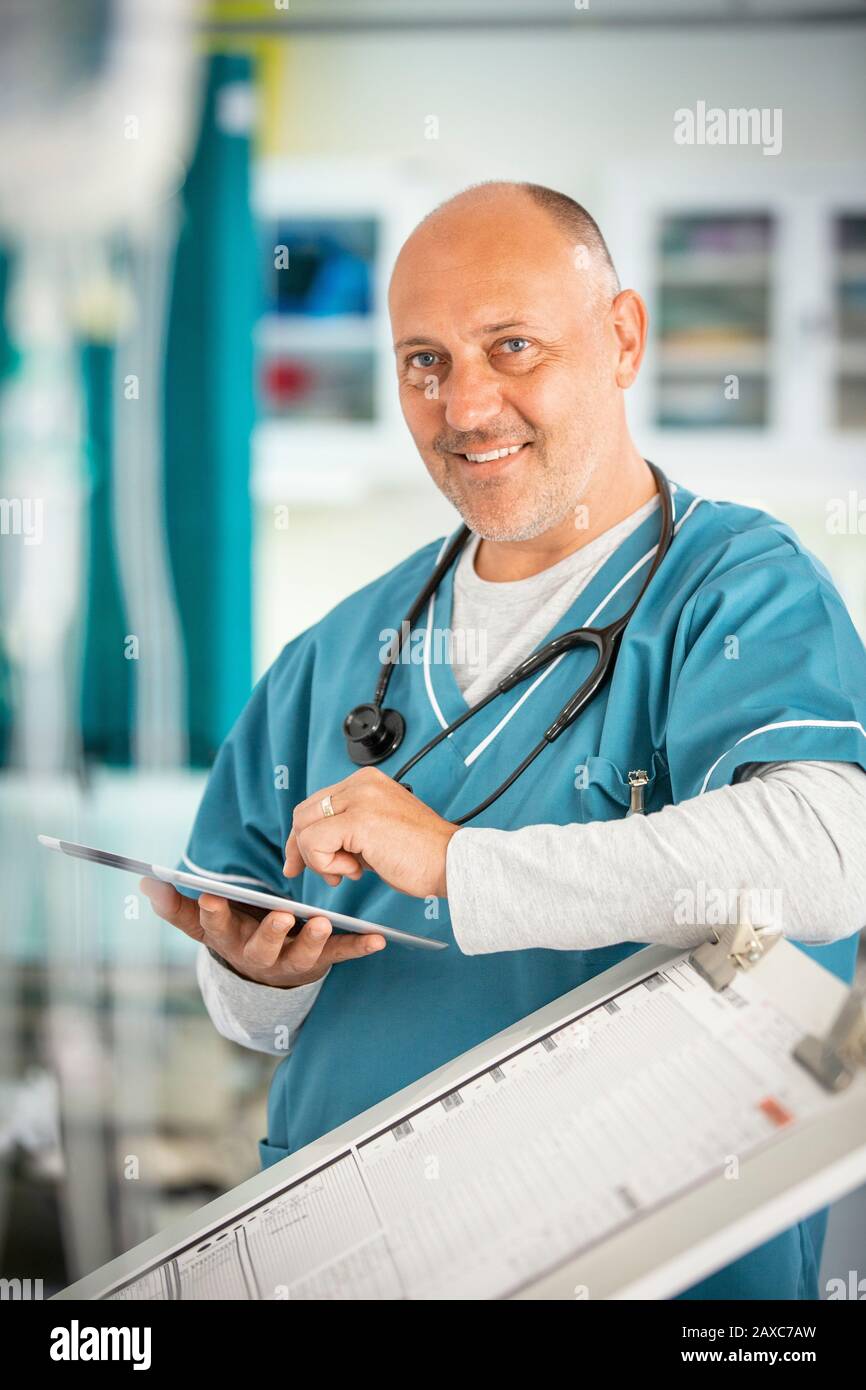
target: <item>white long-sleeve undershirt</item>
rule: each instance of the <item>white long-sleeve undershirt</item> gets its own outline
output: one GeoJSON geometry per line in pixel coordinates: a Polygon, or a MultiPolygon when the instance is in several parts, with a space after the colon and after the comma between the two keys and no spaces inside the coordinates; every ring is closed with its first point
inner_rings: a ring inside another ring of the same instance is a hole
{"type": "Polygon", "coordinates": [[[742,906],[801,943],[827,943],[852,934],[866,922],[866,773],[856,764],[795,762],[757,765],[748,779],[650,814],[577,825],[535,825],[511,832],[464,826],[449,842],[446,870],[451,921],[456,941],[465,954],[539,947],[568,950],[595,948],[628,941],[688,947],[708,938],[708,927],[733,920],[742,906]]]}

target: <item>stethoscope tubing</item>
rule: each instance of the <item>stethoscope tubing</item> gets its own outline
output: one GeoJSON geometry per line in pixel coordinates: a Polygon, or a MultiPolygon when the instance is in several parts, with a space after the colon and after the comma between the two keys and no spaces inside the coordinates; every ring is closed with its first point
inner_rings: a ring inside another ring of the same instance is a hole
{"type": "MultiPolygon", "coordinates": [[[[500,797],[544,750],[564,733],[588,705],[613,670],[622,634],[647,591],[672,542],[674,532],[672,498],[668,481],[661,469],[647,460],[657,482],[662,514],[661,531],[652,564],[637,596],[628,610],[605,626],[574,629],[559,635],[527,658],[505,677],[483,698],[438,732],[392,775],[398,783],[429,753],[500,695],[510,690],[578,646],[595,645],[598,655],[594,668],[545,732],[543,736],[503,783],[470,812],[451,823],[462,825],[477,817],[500,797]]],[[[394,645],[380,673],[373,704],[378,708],[383,704],[391,673],[400,653],[406,632],[410,630],[472,533],[464,525],[448,545],[402,624],[394,645]]]]}

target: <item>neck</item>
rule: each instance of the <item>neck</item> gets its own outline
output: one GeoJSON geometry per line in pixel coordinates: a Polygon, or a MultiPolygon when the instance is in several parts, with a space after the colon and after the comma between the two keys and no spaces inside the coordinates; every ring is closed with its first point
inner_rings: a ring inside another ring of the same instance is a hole
{"type": "Polygon", "coordinates": [[[657,493],[657,488],[654,476],[641,455],[631,446],[626,456],[597,469],[587,489],[580,500],[580,517],[586,519],[586,526],[577,526],[574,511],[547,531],[528,540],[496,542],[482,539],[476,550],[474,568],[480,578],[494,582],[508,582],[530,577],[559,562],[623,520],[657,493]]]}

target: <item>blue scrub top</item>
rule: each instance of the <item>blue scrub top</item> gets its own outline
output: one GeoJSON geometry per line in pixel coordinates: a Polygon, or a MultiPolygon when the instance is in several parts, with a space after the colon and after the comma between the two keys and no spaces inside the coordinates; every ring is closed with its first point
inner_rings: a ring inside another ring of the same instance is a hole
{"type": "MultiPolygon", "coordinates": [[[[427,954],[391,945],[375,956],[331,969],[290,1053],[275,1070],[268,1104],[268,1138],[259,1145],[264,1166],[275,1162],[641,948],[641,942],[575,952],[537,949],[465,957],[454,942],[447,901],[414,899],[392,890],[371,873],[332,889],[310,871],[286,881],[281,871],[295,803],[356,771],[346,752],[341,722],[349,709],[372,695],[382,648],[426,581],[445,542],[439,539],[350,597],[285,647],[260,681],[217,755],[186,851],[193,864],[308,902],[446,941],[451,950],[427,954]]],[[[629,804],[628,770],[647,769],[646,806],[648,813],[730,783],[745,763],[791,760],[838,760],[866,764],[866,653],[830,577],[787,526],[758,510],[704,499],[675,486],[675,540],[625,633],[612,678],[573,726],[535,761],[508,792],[471,824],[511,829],[537,823],[580,823],[623,818],[629,804]]],[[[419,763],[409,779],[417,796],[451,821],[478,804],[520,761],[590,671],[595,652],[577,651],[488,706],[419,763]]],[[[467,708],[447,659],[453,585],[453,567],[429,607],[391,680],[387,700],[407,718],[406,741],[381,767],[392,774],[423,743],[467,708]]],[[[825,1213],[820,1212],[697,1286],[683,1297],[815,1298],[825,1213]]],[[[605,563],[545,640],[576,626],[608,622],[629,608],[644,579],[658,540],[660,513],[656,508],[605,563]]],[[[857,935],[805,952],[849,983],[853,978],[857,935]]]]}

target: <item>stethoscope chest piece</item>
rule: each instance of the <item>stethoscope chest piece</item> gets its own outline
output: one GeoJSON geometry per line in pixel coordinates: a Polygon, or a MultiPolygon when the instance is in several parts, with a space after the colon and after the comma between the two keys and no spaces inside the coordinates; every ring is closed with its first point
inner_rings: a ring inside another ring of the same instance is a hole
{"type": "Polygon", "coordinates": [[[369,703],[356,706],[344,719],[343,729],[350,758],[358,766],[375,765],[389,757],[403,742],[406,726],[402,716],[396,709],[381,709],[377,704],[369,703]]]}

